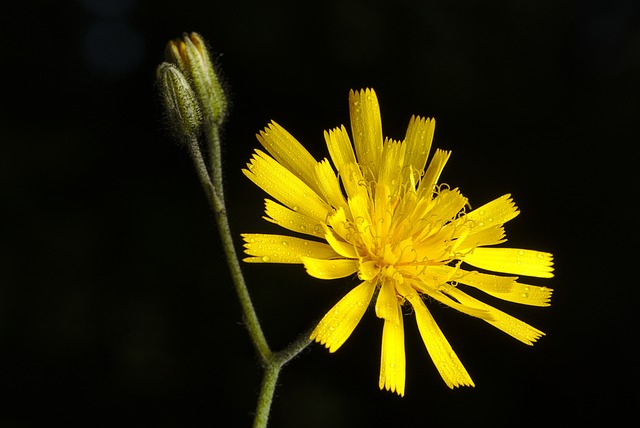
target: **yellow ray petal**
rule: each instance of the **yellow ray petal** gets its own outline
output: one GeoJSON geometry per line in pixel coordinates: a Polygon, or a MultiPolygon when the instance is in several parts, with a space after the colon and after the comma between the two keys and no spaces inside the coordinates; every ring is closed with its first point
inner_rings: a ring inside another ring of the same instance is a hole
{"type": "Polygon", "coordinates": [[[331,259],[331,260],[308,257],[302,257],[302,261],[309,275],[321,279],[334,279],[346,277],[353,274],[358,271],[358,261],[351,259],[331,259]]]}
{"type": "Polygon", "coordinates": [[[466,216],[466,218],[473,221],[473,232],[477,232],[496,225],[501,225],[514,218],[519,214],[519,211],[512,199],[510,194],[506,194],[470,212],[466,216]]]}
{"type": "Polygon", "coordinates": [[[460,283],[474,287],[488,293],[509,293],[513,288],[518,276],[497,276],[497,275],[481,273],[477,271],[466,271],[462,269],[455,269],[444,265],[441,269],[455,271],[451,278],[460,283]]]}
{"type": "Polygon", "coordinates": [[[324,231],[322,224],[298,212],[292,210],[269,199],[265,199],[265,212],[267,216],[265,219],[282,227],[295,232],[324,238],[324,231]]]}
{"type": "Polygon", "coordinates": [[[379,382],[379,388],[394,392],[401,396],[404,396],[405,388],[406,366],[404,339],[404,329],[401,308],[396,299],[394,307],[395,316],[391,319],[385,319],[382,338],[381,360],[379,382]]]}
{"type": "Polygon", "coordinates": [[[435,119],[425,118],[417,116],[412,116],[405,136],[406,151],[405,154],[405,165],[410,165],[414,171],[420,174],[424,171],[433,139],[435,127],[435,119]]]}
{"type": "Polygon", "coordinates": [[[471,286],[500,299],[513,302],[535,306],[548,306],[553,290],[549,288],[525,284],[520,283],[516,281],[517,277],[507,277],[480,273],[476,271],[467,272],[460,270],[455,278],[459,283],[471,286]]]}
{"type": "Polygon", "coordinates": [[[416,281],[415,288],[432,298],[442,303],[467,315],[487,320],[487,319],[491,319],[491,313],[485,310],[476,307],[470,306],[457,302],[447,295],[451,289],[456,287],[447,287],[446,291],[433,290],[433,289],[419,285],[416,281]]]}
{"type": "Polygon", "coordinates": [[[380,318],[394,322],[398,322],[398,301],[393,281],[387,280],[382,282],[376,302],[375,309],[376,315],[380,318]]]}
{"type": "Polygon", "coordinates": [[[375,187],[374,198],[373,217],[371,220],[373,224],[373,229],[376,236],[382,237],[387,236],[389,229],[392,225],[392,218],[393,212],[390,206],[391,198],[395,198],[395,196],[391,196],[389,185],[382,183],[376,183],[375,187]]]}
{"type": "Polygon", "coordinates": [[[344,188],[346,196],[350,198],[354,197],[360,194],[368,194],[368,185],[359,164],[353,163],[344,165],[340,179],[344,188]]]}
{"type": "Polygon", "coordinates": [[[360,321],[370,302],[375,288],[375,283],[366,281],[362,283],[353,289],[342,298],[322,319],[311,334],[310,339],[318,342],[327,347],[330,352],[335,352],[348,338],[360,321]]]}
{"type": "Polygon", "coordinates": [[[545,307],[550,305],[550,301],[553,291],[551,288],[543,287],[516,282],[510,292],[506,293],[487,293],[506,301],[534,306],[545,307]]]}
{"type": "Polygon", "coordinates": [[[316,177],[316,181],[321,194],[327,202],[335,208],[343,207],[347,206],[346,200],[342,192],[339,181],[327,159],[317,163],[315,169],[316,177]]]}
{"type": "Polygon", "coordinates": [[[553,256],[549,253],[531,250],[508,248],[492,248],[478,247],[471,252],[464,256],[463,261],[476,267],[498,272],[547,278],[553,277],[553,256]]]}
{"type": "MultiPolygon", "coordinates": [[[[494,226],[480,230],[478,230],[474,227],[471,229],[469,234],[463,237],[464,239],[457,247],[458,252],[465,252],[470,249],[480,246],[496,245],[506,241],[504,229],[501,225],[494,225],[494,226]]],[[[460,236],[462,232],[470,230],[466,227],[461,227],[459,232],[455,234],[460,236]]]]}
{"type": "Polygon", "coordinates": [[[393,190],[398,187],[402,179],[402,175],[404,170],[405,150],[405,144],[391,140],[386,140],[383,147],[383,151],[377,174],[377,179],[379,183],[383,183],[391,187],[393,190]]]}
{"type": "Polygon", "coordinates": [[[287,131],[274,121],[273,121],[256,137],[260,142],[275,159],[287,169],[295,174],[311,187],[315,189],[315,173],[314,168],[316,161],[310,153],[287,131]]]}
{"type": "Polygon", "coordinates": [[[350,117],[356,155],[359,163],[371,169],[365,173],[376,171],[381,157],[383,146],[383,139],[380,112],[378,101],[375,93],[371,88],[357,92],[352,90],[349,95],[350,117]]]}
{"type": "Polygon", "coordinates": [[[418,328],[426,348],[438,371],[446,384],[451,388],[462,386],[475,386],[471,378],[435,321],[422,300],[417,293],[408,292],[405,296],[414,308],[418,328]]]}
{"type": "Polygon", "coordinates": [[[345,166],[349,164],[356,164],[357,162],[353,148],[347,132],[344,126],[328,131],[325,131],[324,136],[331,159],[336,168],[341,175],[345,175],[345,166]]]}
{"type": "Polygon", "coordinates": [[[457,300],[464,304],[474,306],[489,311],[493,318],[485,321],[520,341],[531,346],[539,338],[544,335],[544,333],[520,320],[478,300],[470,296],[458,289],[454,289],[450,292],[457,300]]]}
{"type": "Polygon", "coordinates": [[[331,226],[332,230],[345,241],[352,241],[354,232],[353,228],[349,225],[346,213],[344,208],[338,208],[335,212],[328,217],[327,222],[329,226],[331,226]]]}
{"type": "Polygon", "coordinates": [[[436,197],[434,200],[435,203],[426,215],[431,218],[438,219],[442,219],[443,222],[453,219],[464,207],[468,199],[461,195],[458,189],[449,190],[444,188],[436,197]]]}
{"type": "Polygon", "coordinates": [[[319,195],[299,178],[261,150],[256,150],[250,164],[242,171],[248,178],[270,195],[291,209],[320,222],[324,222],[331,207],[319,197],[319,195]]]}
{"type": "Polygon", "coordinates": [[[436,150],[420,183],[418,188],[420,196],[429,198],[429,196],[434,190],[435,186],[444,167],[452,152],[439,149],[436,150]]]}
{"type": "Polygon", "coordinates": [[[244,258],[244,262],[270,263],[292,263],[294,264],[303,263],[302,258],[307,257],[312,257],[322,259],[340,257],[329,245],[322,243],[289,236],[269,234],[241,234],[244,240],[245,253],[251,257],[244,258]]]}
{"type": "Polygon", "coordinates": [[[354,246],[354,245],[341,239],[337,238],[333,231],[327,227],[325,227],[326,232],[324,237],[328,243],[337,253],[346,258],[356,259],[358,255],[354,246]]]}

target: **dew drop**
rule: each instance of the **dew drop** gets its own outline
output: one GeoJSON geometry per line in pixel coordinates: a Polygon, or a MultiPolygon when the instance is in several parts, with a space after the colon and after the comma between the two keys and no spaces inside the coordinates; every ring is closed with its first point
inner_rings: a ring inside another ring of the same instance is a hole
{"type": "Polygon", "coordinates": [[[523,256],[525,255],[525,251],[523,250],[519,250],[518,253],[519,256],[523,256]]]}
{"type": "Polygon", "coordinates": [[[263,261],[261,262],[266,262],[264,263],[270,262],[271,258],[268,256],[262,256],[261,260],[263,261]]]}
{"type": "Polygon", "coordinates": [[[299,206],[295,205],[292,207],[291,208],[292,210],[297,212],[298,210],[299,212],[299,206]]]}
{"type": "Polygon", "coordinates": [[[538,259],[544,259],[544,254],[540,253],[538,253],[537,256],[538,259]]]}
{"type": "Polygon", "coordinates": [[[529,297],[529,293],[525,293],[527,292],[521,294],[522,299],[523,298],[527,298],[529,297]]]}
{"type": "Polygon", "coordinates": [[[283,247],[287,247],[289,244],[288,242],[284,241],[282,241],[282,245],[283,247]]]}
{"type": "Polygon", "coordinates": [[[480,221],[478,224],[479,227],[482,227],[486,224],[484,222],[480,221]]]}

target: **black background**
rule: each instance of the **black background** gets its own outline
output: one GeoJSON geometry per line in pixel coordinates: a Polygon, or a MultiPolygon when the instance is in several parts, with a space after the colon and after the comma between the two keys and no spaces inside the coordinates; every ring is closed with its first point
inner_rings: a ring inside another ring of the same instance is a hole
{"type": "MultiPolygon", "coordinates": [[[[377,390],[381,323],[370,310],[347,343],[335,355],[314,344],[283,370],[272,411],[272,427],[434,426],[476,423],[510,426],[632,418],[639,403],[636,340],[638,228],[635,154],[640,108],[640,4],[635,1],[329,1],[313,3],[277,1],[188,1],[87,0],[4,4],[1,12],[0,213],[0,427],[78,426],[146,426],[163,427],[250,426],[261,375],[225,265],[212,215],[185,150],[173,142],[164,125],[153,79],[167,40],[197,30],[208,40],[227,83],[232,107],[224,133],[224,173],[229,214],[234,233],[277,231],[261,218],[264,194],[239,172],[258,144],[253,135],[274,118],[320,158],[327,156],[321,131],[348,122],[348,89],[374,87],[380,100],[385,135],[402,139],[411,113],[437,117],[435,146],[454,151],[441,180],[461,189],[475,207],[510,191],[523,213],[506,226],[511,245],[554,252],[557,276],[530,282],[556,289],[550,308],[532,308],[487,300],[548,333],[530,348],[480,321],[432,304],[433,314],[478,386],[450,391],[442,382],[427,355],[411,316],[406,317],[407,383],[405,398],[377,390]]],[[[355,283],[353,279],[329,282],[308,278],[300,266],[248,265],[244,272],[270,344],[277,350],[307,329],[355,283]]]]}

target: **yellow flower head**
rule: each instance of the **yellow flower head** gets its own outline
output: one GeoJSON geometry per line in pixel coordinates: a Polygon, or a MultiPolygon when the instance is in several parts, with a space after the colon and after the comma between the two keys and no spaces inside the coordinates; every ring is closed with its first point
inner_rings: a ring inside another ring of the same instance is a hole
{"type": "Polygon", "coordinates": [[[243,234],[248,262],[269,263],[301,263],[310,275],[322,279],[336,279],[356,274],[361,282],[342,298],[324,317],[310,336],[334,352],[346,341],[359,322],[375,295],[375,314],[384,320],[379,387],[405,395],[405,362],[403,308],[410,305],[426,348],[445,383],[451,388],[463,385],[475,386],[469,375],[434,320],[425,303],[425,296],[472,316],[480,318],[526,344],[531,344],[545,333],[470,296],[462,288],[471,287],[507,301],[548,307],[552,289],[520,283],[516,275],[552,278],[552,254],[525,249],[491,247],[505,241],[503,224],[517,216],[518,210],[508,194],[469,212],[467,200],[459,191],[436,183],[451,153],[437,149],[426,167],[436,121],[415,116],[411,118],[404,140],[399,141],[383,138],[378,101],[374,90],[350,91],[349,101],[353,146],[344,125],[324,133],[332,164],[326,159],[319,162],[292,136],[277,123],[271,122],[257,137],[268,153],[257,149],[244,174],[277,201],[266,199],[266,219],[310,239],[283,235],[243,234]],[[475,268],[507,274],[499,275],[479,271],[475,268]]]}

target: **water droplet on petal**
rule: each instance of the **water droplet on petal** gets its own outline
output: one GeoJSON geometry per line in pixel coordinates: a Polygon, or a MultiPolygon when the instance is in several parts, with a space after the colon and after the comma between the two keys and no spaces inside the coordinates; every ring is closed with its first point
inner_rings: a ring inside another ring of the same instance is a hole
{"type": "Polygon", "coordinates": [[[268,256],[262,256],[261,260],[263,261],[261,262],[266,262],[264,263],[270,262],[271,258],[268,256]]]}

